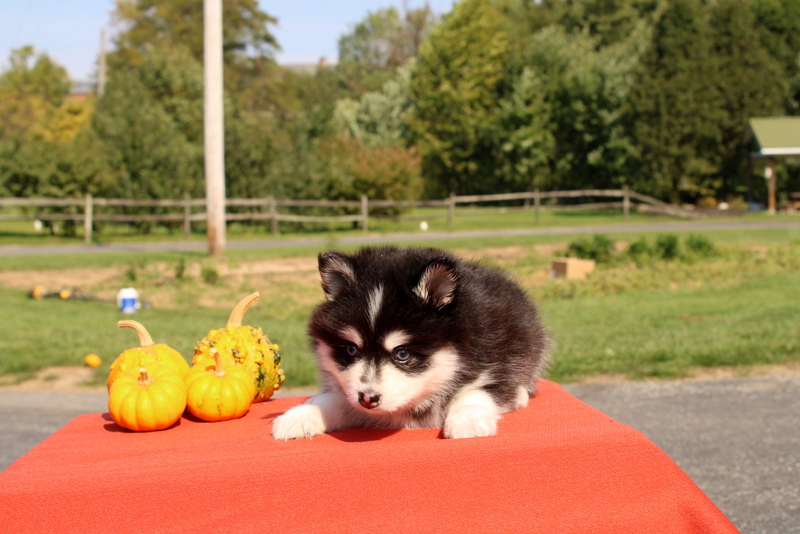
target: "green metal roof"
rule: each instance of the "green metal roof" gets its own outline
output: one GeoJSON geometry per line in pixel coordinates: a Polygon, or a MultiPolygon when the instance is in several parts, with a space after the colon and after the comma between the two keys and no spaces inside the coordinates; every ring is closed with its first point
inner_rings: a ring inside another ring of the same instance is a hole
{"type": "Polygon", "coordinates": [[[758,146],[758,151],[751,156],[779,156],[800,155],[800,117],[770,117],[766,118],[750,118],[748,137],[752,134],[758,146]]]}

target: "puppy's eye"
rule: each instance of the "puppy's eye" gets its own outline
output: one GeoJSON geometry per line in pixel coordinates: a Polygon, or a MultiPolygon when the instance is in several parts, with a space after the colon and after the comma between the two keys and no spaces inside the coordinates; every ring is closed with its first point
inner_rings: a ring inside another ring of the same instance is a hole
{"type": "Polygon", "coordinates": [[[411,353],[406,349],[401,347],[394,350],[394,360],[399,363],[408,363],[411,357],[411,353]]]}
{"type": "Polygon", "coordinates": [[[348,355],[352,357],[356,356],[358,352],[358,348],[354,345],[349,345],[347,346],[346,347],[346,351],[348,355]]]}

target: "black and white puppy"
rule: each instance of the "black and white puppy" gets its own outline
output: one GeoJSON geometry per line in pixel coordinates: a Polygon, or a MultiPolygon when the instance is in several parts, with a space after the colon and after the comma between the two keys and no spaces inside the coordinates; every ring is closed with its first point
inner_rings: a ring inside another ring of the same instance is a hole
{"type": "Polygon", "coordinates": [[[324,391],[275,419],[272,432],[275,439],[309,438],[317,434],[359,426],[378,428],[442,428],[446,439],[495,435],[501,415],[527,405],[547,360],[548,337],[535,308],[522,289],[498,270],[484,268],[435,249],[381,247],[363,249],[351,256],[335,252],[319,254],[319,269],[326,300],[313,311],[308,327],[323,379],[324,391]]]}

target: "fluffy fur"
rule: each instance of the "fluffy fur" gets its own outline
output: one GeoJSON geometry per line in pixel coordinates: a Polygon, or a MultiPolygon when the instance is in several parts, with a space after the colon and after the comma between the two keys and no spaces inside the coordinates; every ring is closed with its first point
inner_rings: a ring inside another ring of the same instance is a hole
{"type": "Polygon", "coordinates": [[[484,268],[435,249],[364,248],[352,256],[334,252],[319,255],[319,269],[326,300],[313,311],[308,327],[324,383],[324,391],[274,420],[273,435],[276,439],[294,439],[357,426],[384,428],[442,428],[445,438],[488,436],[497,433],[497,422],[504,413],[526,406],[546,363],[548,339],[535,308],[522,289],[497,270],[484,268]]]}

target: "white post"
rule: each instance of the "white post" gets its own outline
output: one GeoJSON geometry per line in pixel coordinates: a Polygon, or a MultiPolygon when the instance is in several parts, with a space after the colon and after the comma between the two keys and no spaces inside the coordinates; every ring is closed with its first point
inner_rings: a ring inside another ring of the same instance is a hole
{"type": "Polygon", "coordinates": [[[225,203],[224,148],[223,74],[222,39],[222,0],[204,0],[204,118],[205,166],[207,213],[207,233],[209,252],[210,256],[220,256],[224,254],[226,240],[225,203]]]}
{"type": "Polygon", "coordinates": [[[105,29],[101,29],[100,38],[100,49],[98,61],[97,97],[103,97],[106,83],[106,40],[105,29]]]}

